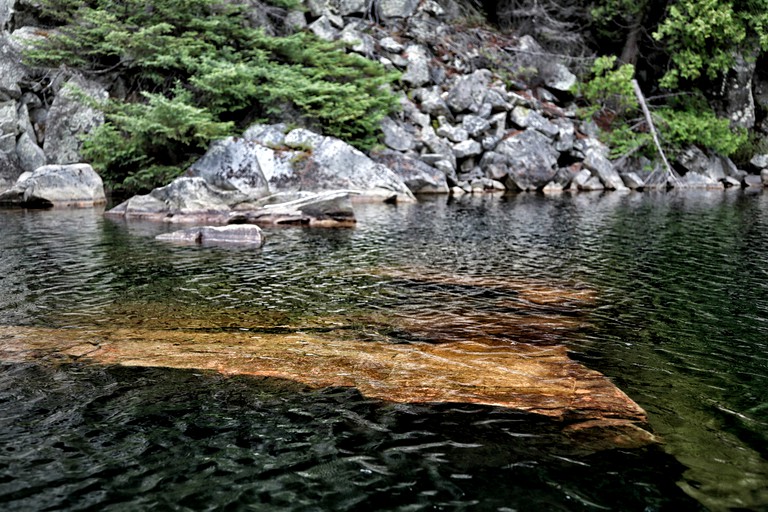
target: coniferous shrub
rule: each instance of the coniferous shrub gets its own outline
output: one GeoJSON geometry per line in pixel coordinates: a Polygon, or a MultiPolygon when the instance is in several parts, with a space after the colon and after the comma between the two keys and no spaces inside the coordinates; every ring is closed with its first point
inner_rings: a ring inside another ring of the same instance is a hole
{"type": "MultiPolygon", "coordinates": [[[[380,64],[347,52],[339,44],[323,41],[306,32],[276,38],[247,23],[244,6],[231,1],[187,0],[90,0],[82,3],[71,0],[42,0],[42,10],[55,27],[25,55],[33,66],[52,67],[63,65],[94,76],[117,75],[125,82],[125,99],[114,99],[102,106],[108,121],[85,141],[85,155],[113,188],[124,188],[126,192],[142,191],[161,184],[183,171],[190,160],[204,151],[212,139],[230,134],[256,120],[279,120],[286,110],[297,111],[300,121],[366,150],[376,142],[379,121],[398,106],[396,97],[388,87],[398,76],[385,70],[380,64]]],[[[271,5],[293,6],[293,0],[270,0],[271,5]]]]}
{"type": "MultiPolygon", "coordinates": [[[[583,114],[601,121],[601,138],[610,146],[612,157],[620,157],[643,148],[649,157],[655,157],[650,133],[640,112],[640,107],[631,82],[634,76],[634,67],[630,64],[616,65],[616,57],[597,57],[593,66],[591,79],[579,85],[578,91],[587,104],[583,114]]],[[[696,145],[713,150],[725,156],[731,155],[745,143],[746,130],[732,128],[728,119],[718,117],[700,94],[689,93],[671,98],[665,105],[653,108],[652,115],[665,150],[673,153],[689,145],[696,145]]]]}

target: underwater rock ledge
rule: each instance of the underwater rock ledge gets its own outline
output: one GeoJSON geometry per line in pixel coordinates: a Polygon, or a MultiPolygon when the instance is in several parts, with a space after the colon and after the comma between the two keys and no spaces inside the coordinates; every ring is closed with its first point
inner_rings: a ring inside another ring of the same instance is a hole
{"type": "Polygon", "coordinates": [[[115,328],[59,329],[16,326],[1,326],[0,360],[13,362],[39,360],[75,361],[95,364],[211,370],[230,375],[266,376],[292,380],[313,388],[354,387],[370,398],[403,403],[469,403],[503,407],[541,415],[563,422],[567,429],[581,436],[598,435],[611,447],[633,448],[656,442],[654,436],[642,428],[647,420],[644,410],[602,375],[570,359],[562,345],[539,347],[523,344],[501,347],[470,341],[463,342],[395,344],[334,339],[333,333],[324,334],[295,332],[282,334],[253,331],[219,332],[115,328]]]}

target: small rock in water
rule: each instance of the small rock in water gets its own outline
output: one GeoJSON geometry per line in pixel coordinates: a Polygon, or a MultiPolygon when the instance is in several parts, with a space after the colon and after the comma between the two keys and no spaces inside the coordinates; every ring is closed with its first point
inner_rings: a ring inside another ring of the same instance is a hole
{"type": "Polygon", "coordinates": [[[252,246],[259,247],[263,245],[264,239],[262,231],[258,226],[250,224],[236,224],[238,225],[194,227],[169,233],[160,234],[155,238],[159,240],[179,243],[198,244],[206,245],[209,244],[231,244],[252,246]]]}

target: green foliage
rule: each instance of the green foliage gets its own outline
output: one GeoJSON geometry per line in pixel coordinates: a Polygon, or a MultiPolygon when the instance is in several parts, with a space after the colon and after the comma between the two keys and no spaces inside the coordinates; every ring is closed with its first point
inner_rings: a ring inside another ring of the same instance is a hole
{"type": "Polygon", "coordinates": [[[680,79],[693,80],[704,74],[711,79],[726,71],[733,62],[733,52],[745,42],[750,33],[765,50],[767,41],[764,27],[768,2],[761,0],[753,0],[753,4],[761,4],[762,13],[736,10],[732,2],[717,0],[684,0],[670,6],[667,15],[654,34],[655,39],[664,41],[669,50],[674,67],[665,74],[661,81],[663,86],[672,88],[678,85],[680,79]]]}
{"type": "Polygon", "coordinates": [[[610,158],[619,158],[625,155],[634,153],[638,151],[642,154],[652,159],[656,156],[651,135],[648,131],[638,131],[628,124],[624,123],[607,129],[601,130],[600,138],[610,149],[610,158]]]}
{"type": "Polygon", "coordinates": [[[682,87],[702,77],[712,80],[726,72],[733,63],[735,52],[755,53],[768,50],[768,0],[665,0],[661,2],[646,0],[596,0],[590,10],[599,34],[613,41],[619,49],[625,43],[624,39],[633,27],[642,27],[653,36],[655,43],[645,40],[646,49],[653,45],[653,51],[663,50],[669,59],[669,65],[666,69],[653,68],[654,64],[646,63],[647,69],[652,70],[662,87],[672,89],[682,87]]]}
{"type": "Polygon", "coordinates": [[[693,144],[710,149],[725,156],[733,154],[744,142],[747,138],[745,129],[732,129],[727,119],[719,118],[710,110],[677,110],[669,108],[663,108],[655,112],[657,127],[667,143],[674,149],[693,144]]]}
{"type": "MultiPolygon", "coordinates": [[[[633,66],[626,64],[615,70],[615,56],[596,58],[593,68],[593,78],[579,87],[583,97],[589,104],[585,113],[601,121],[601,137],[611,149],[612,156],[616,157],[642,149],[651,157],[654,150],[651,136],[645,123],[637,120],[640,116],[640,108],[631,81],[634,74],[633,66]]],[[[671,103],[654,110],[653,115],[655,124],[666,150],[673,152],[687,145],[696,145],[710,149],[724,155],[732,155],[744,142],[746,135],[743,130],[733,130],[728,120],[716,117],[701,95],[679,96],[671,103]]]]}
{"type": "Polygon", "coordinates": [[[265,3],[269,4],[276,7],[284,9],[289,10],[299,9],[302,5],[302,0],[265,0],[265,3]]]}
{"type": "Polygon", "coordinates": [[[631,64],[624,64],[615,70],[616,56],[601,56],[595,60],[592,69],[592,79],[581,85],[581,95],[590,103],[589,116],[603,110],[609,110],[617,115],[622,116],[628,112],[636,109],[638,105],[631,83],[635,70],[631,64]]]}
{"type": "Polygon", "coordinates": [[[143,93],[147,103],[127,103],[111,101],[104,106],[107,122],[95,130],[84,143],[83,154],[114,188],[132,191],[146,191],[163,184],[179,175],[190,162],[190,155],[196,154],[205,149],[211,140],[227,135],[233,130],[233,124],[216,121],[210,112],[190,104],[192,94],[179,89],[174,98],[170,99],[160,94],[143,93]]]}
{"type": "MultiPolygon", "coordinates": [[[[108,123],[86,143],[87,155],[112,186],[130,188],[167,177],[171,168],[177,168],[202,151],[213,138],[229,134],[255,120],[279,120],[288,112],[296,112],[301,121],[365,150],[376,142],[379,120],[397,108],[397,99],[388,86],[399,77],[377,63],[347,52],[339,44],[323,41],[306,32],[283,37],[272,37],[248,25],[243,12],[245,5],[223,0],[156,0],[149,5],[145,0],[90,0],[84,3],[67,0],[41,0],[47,16],[64,24],[26,53],[26,60],[35,66],[54,67],[62,64],[89,73],[117,73],[126,83],[128,103],[111,102],[106,109],[108,123]]],[[[298,0],[268,0],[272,6],[296,8],[298,0]]]]}
{"type": "Polygon", "coordinates": [[[747,134],[742,142],[736,150],[730,156],[733,162],[740,168],[748,166],[750,161],[755,154],[768,154],[768,138],[766,138],[764,134],[752,132],[747,134]]]}

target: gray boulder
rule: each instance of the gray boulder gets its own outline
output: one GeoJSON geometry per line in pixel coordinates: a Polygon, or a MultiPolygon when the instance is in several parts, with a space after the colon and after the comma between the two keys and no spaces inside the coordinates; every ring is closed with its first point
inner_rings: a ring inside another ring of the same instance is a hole
{"type": "Polygon", "coordinates": [[[2,152],[0,152],[0,193],[2,193],[13,186],[19,177],[24,171],[20,166],[16,157],[2,152]]]}
{"type": "Polygon", "coordinates": [[[44,152],[30,136],[28,132],[24,132],[18,139],[16,146],[16,153],[19,164],[24,171],[30,172],[46,164],[46,160],[44,152]]]}
{"type": "Polygon", "coordinates": [[[337,13],[343,16],[347,16],[353,14],[362,14],[366,12],[368,8],[368,2],[365,0],[335,0],[334,3],[337,13]]]}
{"type": "Polygon", "coordinates": [[[582,190],[591,179],[593,179],[592,173],[587,169],[582,169],[572,176],[569,186],[570,190],[582,190]]]}
{"type": "Polygon", "coordinates": [[[349,44],[352,51],[359,53],[365,56],[373,56],[375,49],[375,40],[369,35],[363,32],[365,30],[365,26],[360,22],[352,22],[343,27],[340,34],[340,40],[349,44]]]}
{"type": "Polygon", "coordinates": [[[748,174],[743,177],[741,183],[743,187],[748,188],[762,188],[764,185],[761,175],[748,174]]]}
{"type": "Polygon", "coordinates": [[[578,186],[578,189],[582,191],[598,191],[603,190],[606,188],[601,180],[596,176],[591,176],[586,182],[578,186]]]}
{"type": "Polygon", "coordinates": [[[108,97],[107,91],[97,83],[86,80],[81,77],[74,77],[61,88],[55,98],[48,114],[45,139],[43,148],[49,164],[69,164],[81,161],[82,136],[90,132],[105,121],[103,113],[87,105],[81,98],[83,94],[96,101],[105,101],[108,97]]]}
{"type": "Polygon", "coordinates": [[[391,37],[388,36],[383,38],[378,41],[381,49],[386,52],[393,53],[399,53],[404,50],[404,46],[398,41],[391,37]]]}
{"type": "Polygon", "coordinates": [[[193,218],[220,218],[227,215],[233,205],[247,201],[248,197],[235,190],[223,190],[213,186],[200,177],[179,177],[168,185],[155,189],[150,194],[134,196],[107,212],[107,217],[142,218],[149,220],[163,220],[169,222],[183,222],[193,218]]]}
{"type": "Polygon", "coordinates": [[[462,159],[466,158],[480,155],[483,151],[482,145],[478,142],[474,140],[469,139],[454,145],[453,150],[454,155],[458,159],[462,159]]]}
{"type": "Polygon", "coordinates": [[[476,71],[469,75],[462,75],[457,78],[447,94],[446,102],[453,112],[457,114],[466,111],[476,112],[480,110],[488,90],[488,85],[493,74],[488,69],[482,69],[476,71]]]}
{"type": "Polygon", "coordinates": [[[287,125],[282,123],[268,125],[262,124],[255,124],[249,127],[243,134],[243,138],[250,141],[257,142],[262,145],[271,148],[276,148],[285,145],[285,135],[288,130],[287,125]]]}
{"type": "Polygon", "coordinates": [[[336,27],[334,27],[328,15],[323,15],[308,26],[309,30],[313,32],[318,38],[329,41],[333,41],[339,36],[340,32],[336,27]]]}
{"type": "Polygon", "coordinates": [[[453,126],[446,119],[446,118],[442,116],[438,118],[439,126],[436,131],[437,136],[446,138],[452,142],[457,143],[464,142],[469,138],[469,134],[463,127],[453,126]]]}
{"type": "Polygon", "coordinates": [[[498,144],[494,151],[503,156],[507,167],[507,179],[505,183],[509,189],[534,190],[542,188],[553,179],[557,171],[557,162],[559,154],[553,147],[549,138],[536,130],[531,129],[505,139],[498,144]]]}
{"type": "Polygon", "coordinates": [[[216,226],[206,226],[189,228],[169,233],[165,233],[155,236],[157,240],[186,244],[215,245],[243,245],[251,247],[258,247],[262,246],[264,242],[264,238],[262,230],[258,226],[251,224],[234,224],[236,225],[216,226]]]}
{"type": "Polygon", "coordinates": [[[763,169],[760,174],[761,179],[763,186],[768,187],[768,169],[763,169]]]}
{"type": "Polygon", "coordinates": [[[559,132],[555,140],[555,149],[561,153],[570,152],[576,139],[575,128],[571,121],[563,118],[557,118],[552,121],[558,128],[559,132]]]}
{"type": "MultiPolygon", "coordinates": [[[[18,82],[22,81],[27,72],[25,67],[21,64],[22,60],[18,47],[13,42],[7,33],[0,31],[0,101],[5,101],[13,99],[18,99],[21,95],[21,90],[18,82]]],[[[0,4],[4,1],[13,1],[11,0],[0,0],[0,4]]]]}
{"type": "Polygon", "coordinates": [[[563,92],[569,92],[577,82],[577,78],[564,64],[557,62],[547,67],[547,71],[544,75],[544,82],[547,87],[556,91],[563,92]]]}
{"type": "Polygon", "coordinates": [[[12,100],[0,103],[0,152],[11,155],[15,153],[17,135],[19,127],[18,111],[17,106],[15,101],[12,100]]]}
{"type": "Polygon", "coordinates": [[[727,176],[722,160],[718,157],[713,155],[709,155],[697,147],[692,146],[687,148],[678,155],[676,159],[676,168],[681,174],[680,186],[684,188],[722,188],[722,181],[727,176]]]}
{"type": "Polygon", "coordinates": [[[347,227],[355,225],[356,221],[350,198],[350,194],[345,191],[330,191],[332,192],[309,193],[296,192],[275,194],[260,200],[255,204],[249,205],[249,209],[238,208],[230,213],[227,222],[232,223],[252,223],[262,225],[303,225],[313,227],[347,227]]]}
{"type": "Polygon", "coordinates": [[[449,189],[446,178],[445,173],[438,169],[421,161],[393,151],[386,151],[372,156],[375,161],[386,166],[397,174],[406,184],[411,191],[416,194],[448,193],[449,189]]]}
{"type": "Polygon", "coordinates": [[[516,106],[510,114],[510,121],[520,128],[532,128],[546,135],[552,139],[559,135],[560,129],[557,125],[551,122],[539,113],[534,110],[521,106],[516,106]]]}
{"type": "MultiPolygon", "coordinates": [[[[354,192],[357,199],[415,201],[413,195],[403,181],[392,171],[386,167],[373,161],[359,150],[340,140],[332,137],[323,137],[313,141],[303,154],[292,157],[290,169],[283,166],[281,173],[271,173],[262,164],[262,170],[268,181],[271,192],[348,190],[354,192]]],[[[295,130],[286,136],[286,141],[290,140],[294,132],[299,130],[295,130]]]]}
{"type": "Polygon", "coordinates": [[[413,15],[418,5],[419,0],[378,0],[378,14],[381,19],[385,21],[398,18],[403,19],[407,18],[413,15]]]}
{"type": "Polygon", "coordinates": [[[16,0],[0,0],[0,32],[7,31],[13,12],[13,8],[16,0]]]}
{"type": "Polygon", "coordinates": [[[384,136],[383,141],[386,146],[395,150],[402,151],[406,151],[412,149],[414,146],[414,136],[406,130],[404,126],[389,117],[385,117],[381,122],[381,128],[384,136]]]}
{"type": "Polygon", "coordinates": [[[481,117],[467,113],[462,119],[462,127],[472,138],[477,138],[492,127],[489,121],[481,117]]]}
{"type": "Polygon", "coordinates": [[[254,199],[269,195],[270,191],[267,181],[261,170],[260,161],[272,155],[275,151],[262,145],[245,138],[237,138],[229,137],[220,141],[214,142],[204,156],[194,163],[186,173],[187,177],[202,177],[208,184],[223,190],[240,192],[244,195],[254,199]]]}
{"type": "Polygon", "coordinates": [[[620,174],[620,175],[626,187],[632,190],[635,190],[643,188],[645,184],[644,180],[635,172],[628,172],[620,174]]]}
{"type": "Polygon", "coordinates": [[[602,183],[604,188],[614,190],[627,190],[626,186],[611,162],[608,158],[608,148],[596,139],[589,138],[580,140],[574,142],[574,148],[578,147],[578,151],[583,155],[583,163],[584,167],[590,170],[602,183]]]}
{"type": "Polygon", "coordinates": [[[420,87],[430,82],[429,59],[428,51],[422,45],[409,45],[405,51],[407,62],[406,70],[401,79],[405,83],[412,87],[420,87]]]}
{"type": "Polygon", "coordinates": [[[719,108],[724,116],[731,121],[731,125],[749,129],[755,125],[756,118],[755,103],[753,93],[753,79],[755,72],[757,60],[754,55],[746,56],[737,51],[734,55],[734,62],[730,72],[726,74],[722,88],[723,97],[720,103],[719,108]]]}
{"type": "Polygon", "coordinates": [[[74,164],[70,165],[49,165],[41,167],[32,172],[24,172],[12,187],[0,195],[0,205],[9,206],[34,207],[70,206],[81,207],[89,207],[100,204],[106,203],[103,182],[97,173],[87,164],[74,164]]]}
{"type": "Polygon", "coordinates": [[[290,10],[286,15],[284,22],[284,26],[289,33],[293,33],[301,31],[307,27],[307,23],[305,13],[299,10],[290,10]]]}
{"type": "Polygon", "coordinates": [[[435,117],[444,116],[452,118],[451,110],[446,102],[442,97],[440,90],[438,86],[434,86],[430,88],[421,88],[414,91],[414,97],[419,102],[419,106],[422,111],[435,117]]]}
{"type": "Polygon", "coordinates": [[[768,154],[755,154],[750,161],[750,165],[757,169],[757,170],[768,169],[768,154]]]}

